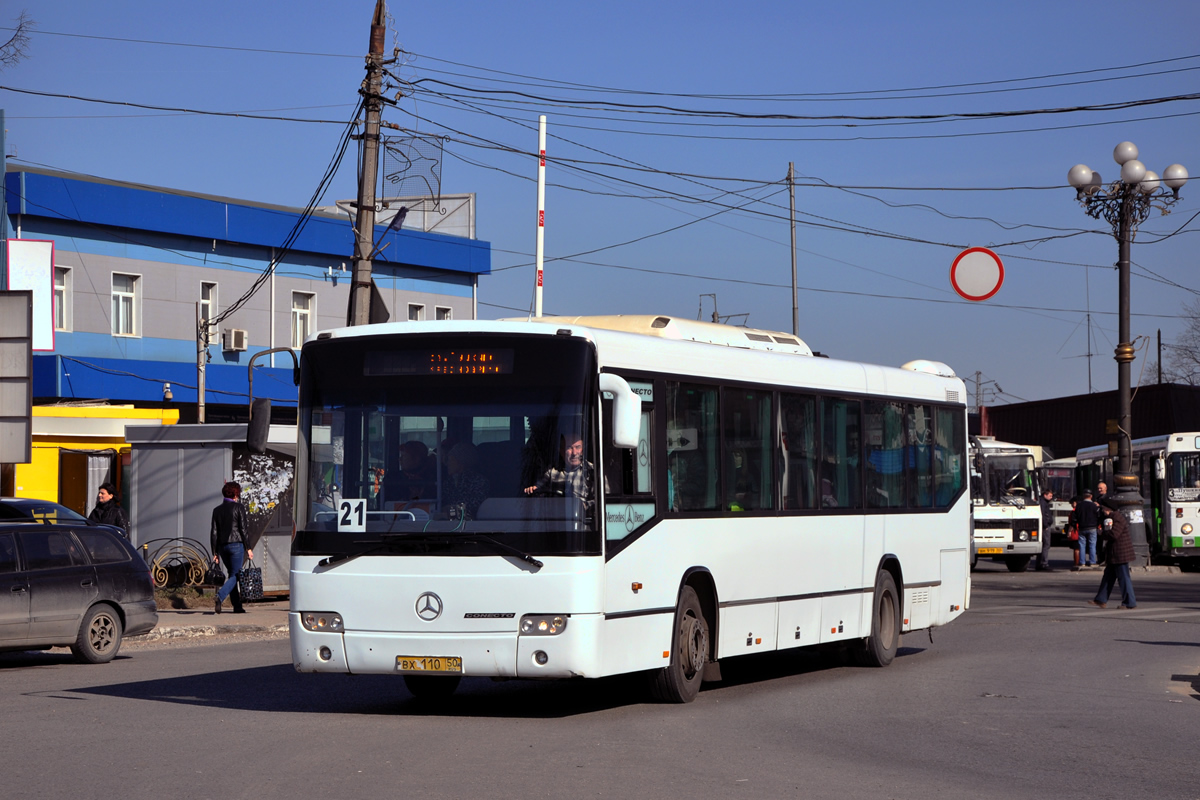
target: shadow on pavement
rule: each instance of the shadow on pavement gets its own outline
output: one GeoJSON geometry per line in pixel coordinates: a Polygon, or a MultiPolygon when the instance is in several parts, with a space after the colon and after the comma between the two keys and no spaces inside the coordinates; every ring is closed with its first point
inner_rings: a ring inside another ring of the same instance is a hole
{"type": "MultiPolygon", "coordinates": [[[[546,719],[567,717],[652,702],[645,673],[597,679],[541,681],[515,680],[496,682],[486,678],[465,678],[452,696],[437,701],[412,698],[398,676],[302,674],[285,664],[70,689],[63,691],[164,703],[276,713],[297,713],[546,719]]],[[[705,684],[704,693],[843,667],[846,659],[835,650],[788,651],[722,661],[723,682],[705,684]]],[[[901,647],[897,654],[899,659],[922,652],[921,648],[901,647]]]]}

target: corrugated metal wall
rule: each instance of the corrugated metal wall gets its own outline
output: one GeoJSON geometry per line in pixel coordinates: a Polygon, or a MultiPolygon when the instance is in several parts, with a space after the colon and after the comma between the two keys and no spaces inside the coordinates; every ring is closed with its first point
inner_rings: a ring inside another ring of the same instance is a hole
{"type": "MultiPolygon", "coordinates": [[[[1071,457],[1081,448],[1107,443],[1106,422],[1118,416],[1118,400],[1116,390],[1019,404],[985,407],[980,415],[980,432],[1004,441],[1040,445],[1051,450],[1055,457],[1071,457]]],[[[1139,387],[1135,392],[1132,404],[1132,437],[1136,439],[1175,432],[1200,430],[1200,387],[1165,384],[1139,387]]]]}

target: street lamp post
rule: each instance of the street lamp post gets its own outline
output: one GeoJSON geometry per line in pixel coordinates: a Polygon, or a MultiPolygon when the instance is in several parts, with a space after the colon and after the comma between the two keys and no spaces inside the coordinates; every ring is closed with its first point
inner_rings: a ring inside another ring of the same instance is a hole
{"type": "Polygon", "coordinates": [[[1158,208],[1164,215],[1179,198],[1179,190],[1188,180],[1187,170],[1181,164],[1172,164],[1164,170],[1162,176],[1148,170],[1138,158],[1138,148],[1128,140],[1115,146],[1113,158],[1120,167],[1120,178],[1105,187],[1099,174],[1080,163],[1069,170],[1068,181],[1077,192],[1077,199],[1089,216],[1109,223],[1119,244],[1119,341],[1114,352],[1118,367],[1118,443],[1117,462],[1114,478],[1115,498],[1130,523],[1130,532],[1137,558],[1141,564],[1149,564],[1149,548],[1143,518],[1143,502],[1140,494],[1138,476],[1133,472],[1131,460],[1131,364],[1135,356],[1130,330],[1130,248],[1139,225],[1147,219],[1152,208],[1158,208]]]}

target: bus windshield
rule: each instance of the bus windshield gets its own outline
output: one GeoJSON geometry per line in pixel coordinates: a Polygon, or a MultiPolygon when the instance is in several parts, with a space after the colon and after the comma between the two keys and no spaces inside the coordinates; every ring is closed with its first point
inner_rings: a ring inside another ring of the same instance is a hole
{"type": "Polygon", "coordinates": [[[1028,502],[1036,502],[1037,497],[1035,476],[1032,458],[1026,455],[1013,454],[1011,455],[989,455],[984,458],[985,469],[984,474],[985,500],[990,503],[1009,503],[1022,505],[1028,502]]]}
{"type": "Polygon", "coordinates": [[[310,342],[302,353],[300,472],[295,552],[352,555],[369,547],[379,553],[492,554],[505,550],[555,555],[600,552],[594,427],[595,357],[589,343],[571,338],[458,334],[453,336],[349,337],[310,342]]]}
{"type": "Polygon", "coordinates": [[[1044,469],[1042,475],[1043,489],[1049,488],[1056,499],[1069,500],[1075,495],[1074,469],[1055,467],[1044,469]]]}
{"type": "Polygon", "coordinates": [[[1173,453],[1168,456],[1167,480],[1169,489],[1188,489],[1199,490],[1195,493],[1200,496],[1200,453],[1173,453]]]}

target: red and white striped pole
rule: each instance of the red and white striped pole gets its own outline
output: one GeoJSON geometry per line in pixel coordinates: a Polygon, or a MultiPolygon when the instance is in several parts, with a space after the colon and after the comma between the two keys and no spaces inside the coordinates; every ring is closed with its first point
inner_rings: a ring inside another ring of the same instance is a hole
{"type": "Polygon", "coordinates": [[[537,205],[538,209],[536,247],[536,274],[535,317],[542,317],[542,308],[544,263],[545,189],[546,151],[546,116],[542,114],[539,118],[539,160],[537,190],[537,205]]]}

